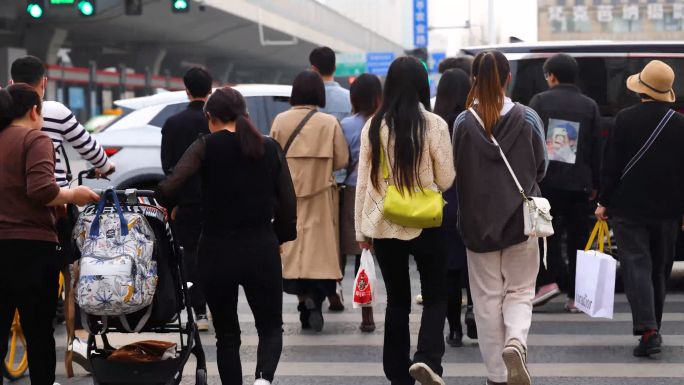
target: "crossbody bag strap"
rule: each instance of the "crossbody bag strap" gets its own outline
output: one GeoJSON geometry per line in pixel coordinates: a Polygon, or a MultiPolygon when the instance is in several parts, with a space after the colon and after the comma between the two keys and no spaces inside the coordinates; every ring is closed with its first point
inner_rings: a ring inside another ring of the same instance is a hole
{"type": "Polygon", "coordinates": [[[69,159],[67,155],[64,147],[61,143],[57,148],[57,150],[60,154],[65,163],[66,167],[66,176],[67,182],[71,182],[73,178],[70,166],[69,159]]]}
{"type": "Polygon", "coordinates": [[[388,186],[389,184],[389,173],[387,163],[388,165],[389,159],[388,154],[385,153],[384,148],[382,136],[382,124],[379,129],[380,150],[381,166],[382,166],[383,178],[388,186]]]}
{"type": "Polygon", "coordinates": [[[670,109],[663,118],[652,134],[647,141],[637,153],[630,161],[623,170],[621,178],[622,179],[640,159],[650,147],[669,121],[672,116],[674,115],[675,111],[670,109]]]}
{"type": "MultiPolygon", "coordinates": [[[[528,201],[524,190],[520,184],[505,155],[499,144],[496,140],[493,135],[489,135],[495,145],[499,148],[500,153],[511,175],[514,180],[519,192],[520,192],[523,197],[525,201],[528,201]]],[[[484,130],[485,128],[484,123],[472,107],[469,110],[474,116],[482,127],[484,130]]]]}
{"type": "Polygon", "coordinates": [[[317,111],[318,110],[314,109],[308,113],[293,132],[287,142],[283,150],[285,156],[287,155],[288,151],[294,140],[298,135],[305,125],[310,119],[317,111]]]}

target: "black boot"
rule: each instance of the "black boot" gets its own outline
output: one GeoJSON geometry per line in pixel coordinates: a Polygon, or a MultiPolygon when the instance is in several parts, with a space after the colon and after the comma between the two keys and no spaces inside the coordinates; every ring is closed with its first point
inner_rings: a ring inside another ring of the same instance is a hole
{"type": "Polygon", "coordinates": [[[300,321],[302,325],[302,329],[311,329],[311,325],[309,321],[310,316],[310,312],[305,303],[306,302],[300,302],[297,308],[300,314],[300,321]]]}
{"type": "Polygon", "coordinates": [[[477,330],[473,308],[472,306],[467,306],[467,311],[465,315],[465,321],[467,328],[467,336],[471,339],[478,339],[478,335],[477,330]]]}
{"type": "Polygon", "coordinates": [[[323,324],[324,324],[321,307],[322,301],[316,303],[313,299],[310,298],[305,301],[305,305],[309,312],[308,324],[317,332],[321,332],[323,329],[323,324]]]}
{"type": "Polygon", "coordinates": [[[462,347],[463,345],[462,341],[463,335],[462,331],[458,330],[456,331],[450,331],[446,338],[446,342],[449,346],[454,347],[462,347]]]}
{"type": "Polygon", "coordinates": [[[636,357],[647,357],[653,354],[661,353],[662,338],[660,334],[656,332],[656,333],[647,338],[643,336],[639,341],[639,345],[634,349],[633,354],[636,357]]]}

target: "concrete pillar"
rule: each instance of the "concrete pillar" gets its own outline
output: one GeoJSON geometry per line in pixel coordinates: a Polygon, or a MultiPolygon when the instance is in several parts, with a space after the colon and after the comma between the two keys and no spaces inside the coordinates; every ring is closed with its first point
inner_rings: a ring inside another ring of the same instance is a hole
{"type": "Polygon", "coordinates": [[[64,44],[68,35],[68,31],[64,29],[58,28],[40,27],[34,26],[33,28],[27,29],[24,35],[24,44],[29,55],[35,56],[42,60],[45,64],[57,64],[58,58],[58,51],[64,44]]]}
{"type": "Polygon", "coordinates": [[[26,55],[27,51],[22,48],[6,47],[2,47],[0,50],[0,87],[3,88],[10,84],[9,83],[11,79],[10,69],[13,62],[17,59],[26,55]]]}

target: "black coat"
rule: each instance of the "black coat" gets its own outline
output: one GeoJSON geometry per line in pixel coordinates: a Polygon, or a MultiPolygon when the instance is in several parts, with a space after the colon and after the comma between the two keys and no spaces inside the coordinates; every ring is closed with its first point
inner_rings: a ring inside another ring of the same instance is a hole
{"type": "MultiPolygon", "coordinates": [[[[161,160],[164,173],[168,175],[182,157],[186,151],[198,138],[201,135],[210,133],[205,115],[203,111],[204,101],[194,101],[189,103],[187,109],[176,114],[168,118],[162,129],[161,160]]],[[[179,201],[179,205],[197,205],[201,204],[201,179],[198,174],[185,187],[179,201]]]]}
{"type": "Polygon", "coordinates": [[[602,137],[601,117],[598,106],[595,101],[581,94],[580,90],[576,86],[567,84],[559,84],[547,91],[536,95],[530,102],[529,107],[535,110],[544,124],[547,141],[547,149],[563,141],[563,133],[567,133],[569,140],[574,136],[574,159],[563,159],[562,151],[549,150],[550,163],[544,179],[540,184],[542,189],[547,188],[569,191],[590,193],[598,189],[600,168],[602,137]]]}

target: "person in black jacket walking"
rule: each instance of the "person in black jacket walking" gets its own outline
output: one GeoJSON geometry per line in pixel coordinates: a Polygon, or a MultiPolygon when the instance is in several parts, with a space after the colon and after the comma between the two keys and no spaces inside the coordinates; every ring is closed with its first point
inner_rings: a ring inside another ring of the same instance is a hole
{"type": "MultiPolygon", "coordinates": [[[[168,118],[162,129],[161,159],[164,175],[169,175],[187,150],[197,139],[201,135],[210,133],[207,121],[203,109],[206,101],[212,91],[212,77],[209,71],[202,67],[192,67],[184,77],[184,82],[190,102],[186,109],[168,118]]],[[[200,288],[197,272],[197,254],[198,242],[201,232],[201,194],[200,187],[201,179],[198,174],[185,186],[177,205],[171,213],[171,219],[175,221],[179,241],[185,252],[184,262],[188,280],[194,284],[190,289],[191,303],[196,315],[197,324],[200,331],[209,331],[209,324],[206,309],[206,300],[200,288]]]]}
{"type": "MultiPolygon", "coordinates": [[[[553,209],[553,224],[556,234],[548,239],[547,269],[541,262],[537,283],[539,290],[533,301],[534,306],[541,306],[560,294],[558,283],[569,269],[566,311],[579,312],[575,305],[576,250],[583,250],[588,239],[589,201],[596,198],[599,180],[600,150],[602,138],[601,116],[596,102],[582,94],[579,88],[573,85],[578,71],[578,65],[574,58],[564,53],[559,53],[549,58],[544,65],[544,75],[550,87],[548,91],[538,94],[531,100],[529,107],[535,110],[542,120],[546,129],[546,145],[550,163],[544,180],[539,184],[543,196],[548,199],[553,209]],[[562,241],[563,233],[567,233],[567,256],[570,265],[567,271],[562,253],[562,241]]],[[[543,258],[543,251],[539,257],[543,258]]]]}
{"type": "Polygon", "coordinates": [[[611,131],[604,149],[601,177],[601,193],[596,215],[599,220],[611,219],[618,247],[621,266],[621,272],[626,294],[632,310],[633,334],[643,336],[633,354],[639,357],[661,352],[662,337],[660,331],[664,304],[675,255],[675,247],[684,209],[684,115],[671,110],[667,104],[676,101],[673,89],[674,71],[663,62],[655,60],[648,63],[642,72],[629,78],[626,87],[640,95],[642,103],[623,110],[616,117],[615,126],[611,131]]]}

